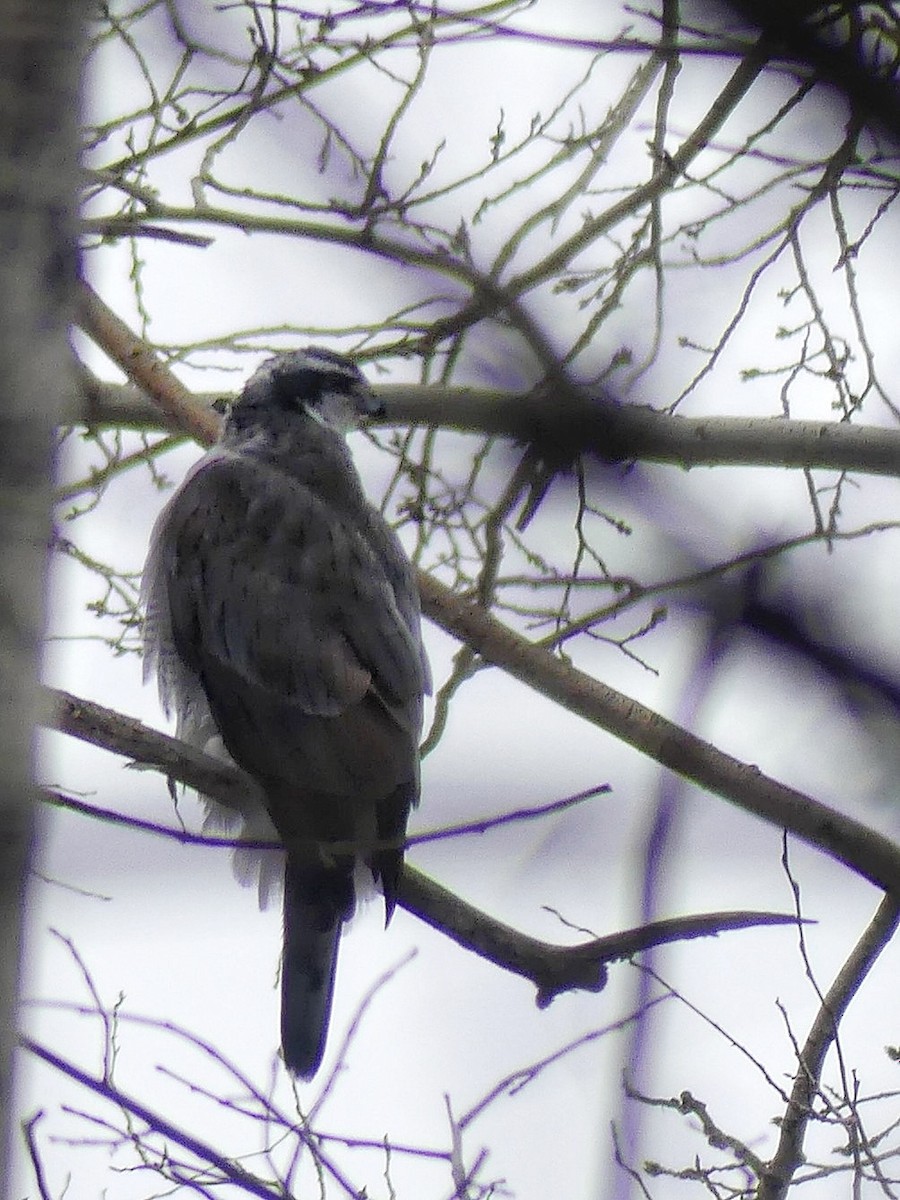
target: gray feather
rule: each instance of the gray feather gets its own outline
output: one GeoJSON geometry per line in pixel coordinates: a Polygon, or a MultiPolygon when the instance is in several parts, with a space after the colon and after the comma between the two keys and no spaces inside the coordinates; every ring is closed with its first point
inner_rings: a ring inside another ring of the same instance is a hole
{"type": "Polygon", "coordinates": [[[353,414],[372,410],[375,399],[352,364],[326,351],[309,350],[271,360],[251,379],[227,422],[222,441],[195,465],[163,511],[154,530],[144,576],[145,674],[156,673],[163,708],[176,714],[179,737],[231,757],[260,787],[241,818],[249,837],[273,826],[289,852],[285,878],[284,1047],[286,1062],[302,1075],[315,1071],[324,1045],[340,926],[352,910],[353,858],[363,860],[382,883],[389,915],[394,904],[408,810],[418,801],[418,753],[423,697],[432,686],[420,632],[419,605],[412,568],[395,534],[366,499],[342,433],[353,414]],[[373,842],[395,839],[394,849],[378,849],[373,842]],[[342,843],[332,854],[326,843],[342,843]]]}

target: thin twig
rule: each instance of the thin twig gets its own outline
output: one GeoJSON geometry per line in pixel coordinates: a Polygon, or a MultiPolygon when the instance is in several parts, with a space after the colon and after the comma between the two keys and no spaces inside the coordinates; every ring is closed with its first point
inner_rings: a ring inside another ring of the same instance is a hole
{"type": "Polygon", "coordinates": [[[193,1136],[112,1084],[109,1080],[94,1076],[30,1038],[22,1036],[21,1044],[26,1050],[88,1090],[123,1109],[145,1123],[150,1130],[192,1154],[218,1173],[222,1181],[233,1183],[247,1193],[265,1200],[282,1200],[283,1191],[276,1183],[269,1184],[247,1171],[236,1161],[222,1155],[210,1145],[193,1136]]]}
{"type": "Polygon", "coordinates": [[[28,1148],[39,1196],[43,1200],[53,1200],[46,1179],[35,1133],[36,1126],[44,1118],[44,1110],[38,1110],[27,1120],[22,1122],[22,1129],[28,1148]]]}

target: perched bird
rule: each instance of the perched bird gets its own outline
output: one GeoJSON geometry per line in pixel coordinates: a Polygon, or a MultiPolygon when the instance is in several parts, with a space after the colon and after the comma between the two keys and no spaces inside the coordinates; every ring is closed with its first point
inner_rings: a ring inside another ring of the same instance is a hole
{"type": "Polygon", "coordinates": [[[225,753],[256,782],[242,815],[244,836],[258,839],[274,829],[285,847],[281,1041],[286,1067],[306,1079],[317,1071],[325,1046],[341,927],[354,911],[357,867],[363,863],[381,885],[388,921],[396,901],[407,819],[420,794],[418,746],[430,674],[421,638],[419,600],[412,567],[395,534],[365,496],[344,435],[381,407],[359,370],[343,356],[313,347],[269,359],[256,371],[229,412],[220,441],[194,466],[161,513],[154,528],[143,580],[145,678],[156,671],[163,708],[176,713],[178,735],[197,747],[225,753]]]}

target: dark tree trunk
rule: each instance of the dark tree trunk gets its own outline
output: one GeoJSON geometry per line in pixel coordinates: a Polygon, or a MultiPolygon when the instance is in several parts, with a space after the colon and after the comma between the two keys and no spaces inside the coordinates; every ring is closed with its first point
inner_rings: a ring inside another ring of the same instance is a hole
{"type": "MultiPolygon", "coordinates": [[[[43,622],[46,551],[50,526],[50,473],[53,436],[71,388],[67,331],[71,316],[74,272],[73,211],[77,180],[76,126],[85,6],[72,0],[0,0],[0,979],[0,1115],[8,1120],[12,1089],[22,905],[32,839],[32,771],[38,671],[43,622]]],[[[0,1194],[8,1194],[12,1129],[0,1132],[0,1194]]]]}

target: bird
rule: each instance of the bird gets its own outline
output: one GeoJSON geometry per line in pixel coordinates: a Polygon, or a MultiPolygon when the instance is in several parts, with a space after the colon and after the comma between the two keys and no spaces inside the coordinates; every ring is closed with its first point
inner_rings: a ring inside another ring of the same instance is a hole
{"type": "MultiPolygon", "coordinates": [[[[218,442],[196,463],[164,507],[153,528],[142,581],[144,678],[156,676],[162,709],[176,718],[177,737],[235,763],[251,780],[239,819],[244,839],[276,834],[282,844],[284,941],[281,971],[281,1047],[285,1066],[296,1076],[311,1080],[322,1062],[328,1029],[341,928],[352,915],[367,872],[383,891],[386,925],[396,906],[408,817],[420,793],[419,747],[425,697],[432,690],[414,569],[395,532],[366,497],[345,436],[383,408],[356,364],[341,354],[313,346],[268,358],[259,366],[229,410],[218,442]]],[[[271,854],[260,870],[261,901],[268,889],[271,854]]],[[[207,800],[213,819],[234,820],[235,815],[207,800]]]]}

